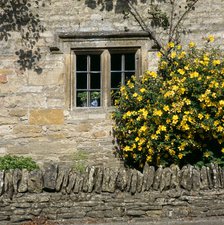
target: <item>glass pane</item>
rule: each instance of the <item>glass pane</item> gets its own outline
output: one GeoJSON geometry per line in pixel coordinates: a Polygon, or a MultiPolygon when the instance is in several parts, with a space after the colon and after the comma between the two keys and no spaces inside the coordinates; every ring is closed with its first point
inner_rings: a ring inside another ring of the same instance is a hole
{"type": "Polygon", "coordinates": [[[135,70],[135,54],[133,53],[129,53],[131,54],[125,54],[125,70],[135,70]]]}
{"type": "Polygon", "coordinates": [[[90,83],[90,89],[100,89],[101,84],[100,79],[101,81],[100,73],[93,73],[91,74],[90,83]]]}
{"type": "Polygon", "coordinates": [[[90,65],[91,63],[90,70],[93,71],[100,71],[100,55],[90,55],[90,65]]]}
{"type": "Polygon", "coordinates": [[[114,71],[112,70],[117,70],[121,71],[122,67],[121,66],[121,56],[123,55],[119,54],[111,54],[111,70],[114,71]]]}
{"type": "Polygon", "coordinates": [[[87,71],[87,55],[77,55],[76,58],[76,71],[87,71]]]}
{"type": "Polygon", "coordinates": [[[76,88],[79,89],[87,89],[87,74],[85,73],[76,73],[76,88]]]}
{"type": "Polygon", "coordinates": [[[95,92],[91,92],[90,95],[90,106],[93,107],[99,107],[100,105],[100,91],[93,91],[95,92]]]}
{"type": "Polygon", "coordinates": [[[120,86],[121,80],[121,73],[119,72],[112,72],[111,75],[111,88],[118,88],[120,86]]]}
{"type": "Polygon", "coordinates": [[[126,72],[125,75],[125,83],[127,83],[127,81],[132,77],[130,76],[134,75],[134,72],[126,72]]]}
{"type": "Polygon", "coordinates": [[[76,103],[77,107],[86,107],[87,105],[87,92],[81,91],[77,91],[76,103]]]}

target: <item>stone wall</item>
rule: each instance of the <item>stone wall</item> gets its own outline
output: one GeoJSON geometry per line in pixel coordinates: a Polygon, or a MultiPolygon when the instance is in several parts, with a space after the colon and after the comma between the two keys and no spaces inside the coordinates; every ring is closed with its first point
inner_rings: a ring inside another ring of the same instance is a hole
{"type": "Polygon", "coordinates": [[[23,221],[31,219],[36,216],[42,216],[62,224],[70,224],[76,221],[100,221],[105,220],[122,221],[126,221],[137,218],[151,220],[173,219],[182,218],[186,219],[201,218],[208,218],[214,216],[218,217],[224,216],[224,169],[212,164],[208,167],[199,168],[188,165],[181,169],[177,166],[173,165],[167,168],[157,168],[145,166],[143,173],[135,170],[121,167],[116,169],[107,167],[87,167],[84,173],[76,172],[69,167],[64,167],[53,164],[45,164],[43,169],[30,172],[23,170],[19,170],[0,172],[0,222],[2,225],[7,224],[17,224],[23,221]]]}
{"type": "MultiPolygon", "coordinates": [[[[120,163],[114,159],[112,152],[113,145],[112,141],[110,113],[112,109],[104,108],[96,109],[76,110],[68,108],[66,104],[66,56],[68,49],[61,49],[57,52],[52,51],[52,46],[54,50],[60,47],[61,41],[57,38],[59,33],[73,32],[78,34],[81,32],[124,32],[128,28],[130,32],[137,32],[141,31],[137,23],[132,19],[124,21],[123,15],[119,13],[115,13],[115,8],[111,11],[100,11],[100,6],[94,9],[86,5],[84,0],[79,1],[75,0],[51,0],[51,6],[47,1],[45,6],[39,9],[33,8],[34,12],[39,14],[41,22],[47,30],[39,35],[41,36],[36,46],[41,48],[41,59],[38,64],[42,69],[42,73],[38,74],[31,70],[21,71],[18,64],[16,62],[18,59],[14,52],[21,48],[21,44],[20,35],[16,32],[12,32],[11,36],[7,42],[3,41],[0,42],[0,155],[9,154],[14,154],[32,156],[35,160],[42,161],[46,161],[50,160],[67,162],[73,159],[74,154],[80,155],[80,152],[84,152],[86,156],[85,161],[89,164],[105,165],[107,164],[116,165],[120,163]]],[[[221,41],[224,36],[223,30],[224,2],[220,1],[203,0],[198,2],[196,10],[190,14],[185,22],[185,26],[192,31],[182,38],[201,42],[201,37],[212,33],[221,41]]],[[[155,68],[155,51],[151,48],[152,42],[145,51],[150,52],[144,59],[147,63],[149,69],[155,68]]],[[[140,10],[146,10],[145,5],[139,4],[140,10]]],[[[116,12],[122,11],[116,8],[116,12]]],[[[93,42],[97,45],[98,41],[93,42]]]]}

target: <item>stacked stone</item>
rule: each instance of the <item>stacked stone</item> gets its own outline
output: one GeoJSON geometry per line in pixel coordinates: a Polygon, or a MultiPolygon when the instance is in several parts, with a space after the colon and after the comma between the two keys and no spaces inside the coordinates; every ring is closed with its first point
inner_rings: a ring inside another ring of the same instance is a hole
{"type": "Polygon", "coordinates": [[[73,193],[77,194],[81,192],[88,193],[101,193],[103,192],[114,193],[116,190],[133,194],[149,191],[159,191],[161,192],[174,189],[183,189],[189,191],[196,191],[212,189],[220,189],[224,188],[224,169],[212,163],[208,168],[204,166],[200,169],[191,165],[185,166],[181,169],[177,166],[173,165],[169,167],[165,168],[160,167],[156,169],[154,167],[146,165],[142,173],[134,169],[129,169],[122,167],[117,169],[98,167],[87,167],[84,173],[82,173],[75,171],[70,167],[60,167],[55,164],[49,164],[41,170],[28,171],[19,169],[0,172],[0,195],[7,195],[11,198],[14,194],[27,192],[31,193],[52,192],[60,192],[64,194],[69,194],[73,193]]]}

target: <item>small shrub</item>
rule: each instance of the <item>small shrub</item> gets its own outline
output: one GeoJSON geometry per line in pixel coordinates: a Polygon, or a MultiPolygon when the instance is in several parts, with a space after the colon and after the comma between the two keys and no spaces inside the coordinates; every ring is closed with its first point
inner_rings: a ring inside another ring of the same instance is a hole
{"type": "Polygon", "coordinates": [[[115,121],[114,131],[118,146],[117,152],[120,156],[129,166],[141,169],[146,162],[153,166],[176,164],[182,166],[189,163],[191,164],[204,165],[213,162],[220,164],[224,164],[224,86],[224,66],[223,53],[219,49],[215,49],[210,46],[214,39],[211,35],[206,39],[205,47],[200,49],[196,47],[195,43],[191,42],[188,49],[184,51],[180,45],[176,46],[171,42],[167,47],[167,51],[160,54],[161,58],[157,73],[148,71],[143,76],[140,81],[133,78],[127,82],[127,86],[122,86],[120,90],[120,98],[116,102],[116,108],[113,117],[115,121]]]}
{"type": "Polygon", "coordinates": [[[17,156],[6,155],[2,157],[0,157],[0,171],[4,170],[17,169],[26,169],[30,171],[36,169],[38,169],[38,165],[29,157],[17,156]]]}

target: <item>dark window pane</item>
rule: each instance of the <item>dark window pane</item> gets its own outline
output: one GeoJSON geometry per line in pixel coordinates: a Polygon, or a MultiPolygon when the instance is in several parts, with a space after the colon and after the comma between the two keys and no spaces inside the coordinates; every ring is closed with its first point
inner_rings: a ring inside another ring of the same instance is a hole
{"type": "Polygon", "coordinates": [[[101,79],[100,74],[101,73],[93,73],[91,74],[90,83],[90,89],[100,89],[101,84],[100,79],[101,79]]]}
{"type": "Polygon", "coordinates": [[[87,55],[77,55],[76,58],[76,71],[87,71],[87,55]]]}
{"type": "Polygon", "coordinates": [[[119,54],[111,54],[111,68],[112,72],[114,70],[120,70],[120,72],[122,68],[121,65],[121,56],[123,55],[119,54]]]}
{"type": "Polygon", "coordinates": [[[77,92],[76,103],[77,107],[86,107],[87,105],[87,92],[79,91],[77,92]]]}
{"type": "Polygon", "coordinates": [[[90,93],[90,106],[93,107],[99,107],[100,105],[100,91],[94,91],[90,93]]]}
{"type": "Polygon", "coordinates": [[[91,71],[100,71],[100,55],[90,55],[90,60],[91,66],[90,67],[91,71]]]}
{"type": "Polygon", "coordinates": [[[130,79],[133,74],[134,76],[134,72],[126,72],[125,75],[125,83],[130,79]]]}
{"type": "Polygon", "coordinates": [[[87,74],[85,73],[77,73],[76,76],[76,88],[79,89],[87,89],[87,74]]]}
{"type": "Polygon", "coordinates": [[[112,72],[111,75],[111,88],[118,88],[120,86],[121,80],[121,73],[119,72],[112,72]]]}
{"type": "Polygon", "coordinates": [[[135,70],[135,54],[131,53],[129,54],[125,54],[125,70],[135,70]]]}

